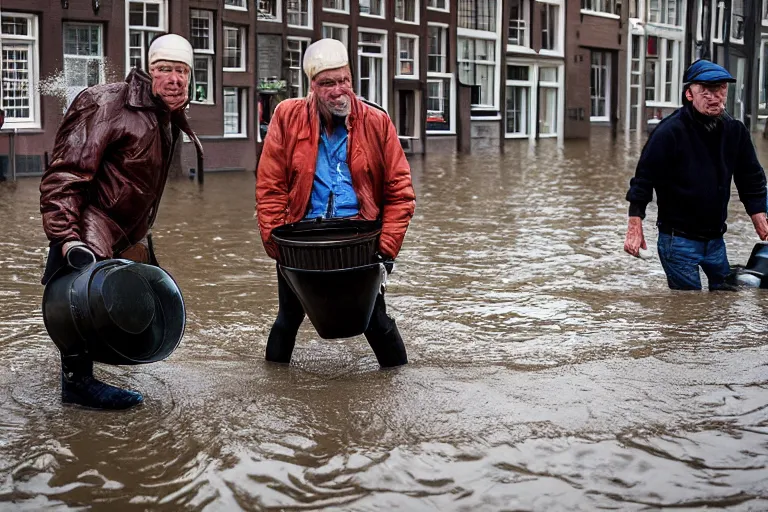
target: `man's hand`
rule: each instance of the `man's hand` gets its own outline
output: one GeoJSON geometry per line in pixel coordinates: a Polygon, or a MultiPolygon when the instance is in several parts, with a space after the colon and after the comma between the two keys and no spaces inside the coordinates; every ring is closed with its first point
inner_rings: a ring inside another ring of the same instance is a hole
{"type": "Polygon", "coordinates": [[[625,251],[633,256],[638,257],[640,249],[647,249],[647,246],[644,237],[642,225],[642,219],[639,217],[629,217],[628,226],[625,240],[624,249],[625,251]]]}
{"type": "Polygon", "coordinates": [[[768,219],[766,218],[766,214],[761,212],[753,215],[751,217],[755,230],[760,240],[764,240],[768,239],[768,219]]]}

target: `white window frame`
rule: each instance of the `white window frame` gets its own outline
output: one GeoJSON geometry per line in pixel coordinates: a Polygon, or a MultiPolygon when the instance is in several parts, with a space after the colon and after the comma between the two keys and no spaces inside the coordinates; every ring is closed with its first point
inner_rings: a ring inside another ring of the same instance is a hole
{"type": "Polygon", "coordinates": [[[343,9],[337,9],[323,6],[323,1],[321,1],[321,7],[324,12],[347,14],[351,13],[350,12],[350,4],[351,0],[340,0],[343,4],[343,9]]]}
{"type": "MultiPolygon", "coordinates": [[[[312,30],[314,26],[313,23],[313,8],[314,0],[295,0],[299,2],[306,2],[307,10],[307,25],[302,25],[292,24],[289,22],[287,23],[288,27],[303,29],[312,30]]],[[[286,20],[290,19],[290,14],[286,4],[286,20]]],[[[301,14],[301,12],[298,13],[301,14]]]]}
{"type": "Polygon", "coordinates": [[[359,27],[358,32],[358,41],[357,70],[356,89],[358,94],[360,94],[360,80],[361,58],[365,57],[370,58],[380,58],[382,62],[382,104],[380,105],[384,110],[388,110],[388,96],[389,92],[387,76],[388,72],[388,61],[389,45],[388,30],[368,28],[363,29],[359,27]],[[382,54],[367,54],[360,51],[360,36],[364,33],[376,34],[382,36],[382,54]]]}
{"type": "Polygon", "coordinates": [[[696,35],[696,41],[700,43],[704,39],[703,35],[704,18],[704,5],[705,5],[703,0],[697,0],[697,4],[696,35]]]}
{"type": "Polygon", "coordinates": [[[637,130],[639,134],[642,126],[642,114],[646,106],[644,81],[645,67],[645,52],[647,44],[645,35],[643,29],[637,30],[635,26],[635,30],[630,30],[627,52],[626,83],[626,94],[625,113],[626,117],[625,132],[628,133],[633,129],[637,130]],[[634,71],[632,66],[634,45],[633,41],[636,36],[639,42],[638,57],[638,69],[634,71]],[[633,105],[631,102],[631,95],[633,86],[637,88],[638,92],[637,104],[633,105]],[[631,126],[630,122],[633,109],[637,108],[636,126],[631,126]],[[638,76],[638,83],[636,87],[632,83],[632,79],[633,75],[638,76]]]}
{"type": "Polygon", "coordinates": [[[716,5],[715,10],[712,16],[713,22],[711,28],[711,39],[713,43],[718,43],[722,44],[724,41],[724,25],[725,7],[725,3],[723,0],[719,0],[716,5]]]}
{"type": "Polygon", "coordinates": [[[282,0],[270,0],[276,7],[275,12],[276,10],[275,18],[264,17],[260,16],[259,12],[258,3],[261,0],[255,0],[256,6],[257,22],[263,21],[266,22],[272,22],[277,23],[282,22],[282,0]]]}
{"type": "Polygon", "coordinates": [[[555,37],[556,45],[556,49],[550,50],[541,49],[539,53],[541,55],[561,57],[564,57],[565,35],[565,4],[564,0],[536,0],[537,6],[538,8],[538,4],[549,4],[557,7],[558,19],[556,25],[557,33],[555,37]]]}
{"type": "MultiPolygon", "coordinates": [[[[411,25],[420,25],[420,4],[419,0],[409,0],[414,2],[414,20],[412,21],[405,20],[397,17],[396,8],[395,10],[394,19],[396,23],[406,24],[411,25]]],[[[391,1],[395,2],[398,0],[393,0],[391,1]]],[[[405,1],[410,1],[408,0],[402,0],[405,1]]]]}
{"type": "Polygon", "coordinates": [[[765,76],[764,78],[766,62],[765,55],[766,47],[768,47],[768,39],[763,38],[760,43],[759,50],[760,51],[759,58],[758,95],[758,109],[765,110],[768,106],[768,91],[766,91],[766,87],[768,87],[768,83],[765,82],[765,76]],[[760,94],[763,93],[763,101],[760,103],[760,94]]]}
{"type": "Polygon", "coordinates": [[[437,74],[443,74],[447,73],[448,67],[448,41],[449,25],[444,23],[428,22],[427,39],[427,58],[426,67],[428,75],[437,74]],[[434,27],[439,29],[439,36],[441,40],[440,46],[445,52],[438,55],[439,54],[430,54],[429,45],[431,37],[429,34],[429,27],[434,27]],[[429,66],[429,62],[430,56],[439,56],[441,65],[441,71],[430,71],[429,66]]]}
{"type": "MultiPolygon", "coordinates": [[[[201,58],[206,59],[208,79],[208,95],[205,101],[198,101],[194,99],[196,95],[196,84],[195,73],[197,70],[197,65],[192,73],[192,83],[193,89],[191,103],[203,105],[210,105],[215,104],[214,73],[215,39],[215,32],[213,11],[204,9],[190,9],[190,31],[191,29],[191,20],[193,16],[193,12],[202,13],[207,17],[209,24],[209,32],[208,36],[209,44],[209,49],[198,49],[193,47],[194,56],[196,59],[201,58]]],[[[190,35],[190,43],[193,41],[190,35]]],[[[197,16],[201,18],[204,16],[197,16]]]]}
{"type": "MultiPolygon", "coordinates": [[[[299,89],[300,95],[296,97],[306,97],[309,91],[310,86],[307,79],[307,90],[303,90],[304,88],[304,83],[302,77],[304,76],[303,67],[303,60],[304,54],[300,55],[298,68],[296,68],[289,66],[289,70],[292,69],[297,69],[299,78],[299,89]]],[[[287,47],[287,41],[296,41],[300,43],[300,49],[301,47],[301,43],[305,43],[308,47],[311,42],[311,38],[305,37],[288,36],[286,39],[286,54],[290,51],[287,47]]],[[[289,87],[293,87],[292,83],[289,87]]]]}
{"type": "Polygon", "coordinates": [[[426,135],[456,135],[456,121],[455,117],[456,107],[456,85],[455,76],[450,73],[428,73],[427,82],[438,80],[442,83],[447,79],[449,82],[448,100],[449,116],[449,130],[425,130],[426,135]]]}
{"type": "Polygon", "coordinates": [[[244,11],[247,12],[248,10],[248,6],[247,8],[248,2],[250,0],[242,0],[239,2],[243,5],[230,5],[226,3],[226,0],[224,0],[224,8],[228,10],[244,11]]]}
{"type": "Polygon", "coordinates": [[[543,65],[539,62],[536,66],[536,75],[538,87],[537,88],[539,93],[541,89],[555,90],[557,95],[557,100],[555,106],[555,121],[556,131],[543,134],[539,132],[539,114],[541,110],[540,101],[540,97],[538,94],[535,100],[536,106],[536,118],[537,136],[540,138],[554,138],[559,137],[562,129],[564,102],[563,80],[564,66],[565,65],[554,63],[543,65]],[[557,81],[542,81],[540,78],[542,67],[547,68],[554,68],[557,73],[557,81]]]}
{"type": "MultiPolygon", "coordinates": [[[[613,12],[615,10],[616,4],[614,0],[586,0],[588,6],[579,9],[582,14],[613,19],[620,19],[620,14],[613,12]],[[604,4],[605,5],[611,6],[610,10],[605,10],[604,4]]],[[[579,0],[583,2],[585,0],[579,0]]]]}
{"type": "Polygon", "coordinates": [[[342,41],[344,45],[348,50],[349,46],[349,25],[339,24],[335,23],[323,22],[321,27],[322,31],[322,38],[331,37],[324,33],[326,27],[333,29],[339,29],[343,30],[344,37],[345,41],[342,41]]]}
{"type": "Polygon", "coordinates": [[[526,62],[522,61],[510,60],[506,62],[506,66],[519,66],[528,68],[528,80],[505,79],[505,95],[508,87],[524,87],[528,89],[526,110],[527,120],[525,133],[519,132],[507,132],[507,110],[505,103],[503,113],[504,136],[508,139],[535,139],[537,112],[537,102],[535,99],[535,84],[537,80],[536,71],[536,65],[530,61],[526,62]]]}
{"type": "MultiPolygon", "coordinates": [[[[659,35],[649,30],[649,32],[644,40],[645,47],[643,50],[643,62],[647,62],[648,58],[645,54],[647,47],[647,37],[658,37],[658,56],[653,59],[657,61],[657,67],[654,86],[656,99],[646,101],[646,106],[658,108],[676,107],[680,107],[681,88],[682,74],[684,71],[682,64],[682,35],[674,37],[670,37],[659,35]],[[673,62],[672,67],[674,75],[671,80],[667,80],[666,73],[666,65],[668,49],[667,41],[671,41],[674,43],[673,54],[673,62]],[[667,81],[671,82],[672,87],[671,92],[671,97],[667,99],[665,85],[667,81]]],[[[646,83],[643,89],[643,97],[645,97],[645,89],[650,85],[646,83]]],[[[642,76],[645,80],[645,69],[642,76]]]]}
{"type": "Polygon", "coordinates": [[[535,54],[535,52],[531,47],[531,29],[532,25],[531,20],[530,0],[520,0],[524,24],[523,33],[524,44],[511,44],[510,41],[509,33],[512,29],[511,24],[511,9],[510,12],[509,29],[507,35],[507,52],[519,52],[535,54]]]}
{"type": "MultiPolygon", "coordinates": [[[[606,122],[610,121],[610,113],[612,96],[612,74],[613,68],[616,64],[611,53],[607,51],[600,51],[596,52],[605,60],[600,63],[605,65],[607,81],[607,85],[603,84],[604,99],[605,105],[605,110],[606,114],[602,116],[596,116],[592,115],[592,100],[590,96],[590,122],[606,122]]],[[[593,71],[591,60],[593,56],[590,53],[590,79],[593,71]]]]}
{"type": "Polygon", "coordinates": [[[222,48],[222,59],[224,57],[227,46],[227,32],[233,30],[238,30],[238,37],[241,51],[240,54],[240,65],[237,67],[223,67],[223,71],[228,72],[245,72],[247,68],[247,57],[246,46],[247,40],[245,27],[237,25],[223,25],[222,30],[223,34],[224,48],[222,48]]]}
{"type": "Polygon", "coordinates": [[[0,35],[0,47],[5,45],[12,46],[24,46],[28,48],[29,62],[28,88],[29,108],[30,115],[26,118],[9,118],[7,108],[4,128],[27,129],[41,129],[41,121],[40,96],[36,86],[40,79],[40,56],[39,23],[38,16],[32,14],[4,11],[1,17],[25,18],[28,22],[28,36],[0,35]]]}
{"type": "MultiPolygon", "coordinates": [[[[64,22],[62,29],[62,37],[63,51],[66,51],[66,44],[64,40],[67,28],[89,28],[94,27],[98,28],[98,39],[99,55],[95,56],[82,56],[63,53],[64,70],[65,78],[68,83],[67,74],[67,60],[82,60],[86,61],[93,60],[99,60],[99,83],[105,83],[105,64],[103,28],[103,24],[99,23],[71,22],[64,22]]],[[[78,93],[88,87],[86,86],[70,87],[66,85],[68,98],[66,107],[67,109],[78,93]]]]}
{"type": "MultiPolygon", "coordinates": [[[[500,112],[500,93],[499,89],[500,79],[500,59],[499,38],[497,34],[489,32],[470,31],[476,35],[470,36],[459,33],[458,37],[473,40],[482,40],[494,42],[495,50],[495,62],[494,83],[490,85],[493,87],[493,95],[494,101],[493,105],[473,105],[471,110],[478,111],[491,111],[500,112]]],[[[457,55],[457,63],[461,64],[464,61],[460,60],[459,55],[457,55]]],[[[458,52],[458,40],[457,42],[457,54],[458,52]]],[[[484,63],[492,61],[480,61],[484,63]]],[[[458,29],[460,31],[469,29],[458,29]]],[[[478,62],[476,61],[465,61],[468,62],[478,62]]],[[[460,69],[456,72],[460,73],[460,69]]],[[[481,116],[473,116],[476,117],[483,117],[481,116]]]]}
{"type": "MultiPolygon", "coordinates": [[[[168,5],[167,0],[126,0],[124,6],[124,14],[126,22],[125,27],[126,73],[130,72],[131,68],[130,59],[130,31],[138,31],[144,34],[147,32],[159,33],[164,32],[168,32],[168,5]],[[154,4],[159,5],[159,27],[149,27],[145,25],[138,26],[130,25],[129,21],[130,3],[154,4]]],[[[143,48],[146,36],[142,35],[142,63],[144,60],[149,47],[143,48]]],[[[143,67],[148,68],[145,62],[143,67]]]]}
{"type": "Polygon", "coordinates": [[[443,1],[445,6],[444,8],[436,7],[431,6],[430,4],[432,1],[436,2],[439,0],[425,0],[427,5],[426,4],[426,9],[429,10],[440,12],[450,12],[450,4],[451,0],[441,0],[443,1]]]}
{"type": "Polygon", "coordinates": [[[223,114],[225,121],[228,114],[227,109],[227,103],[226,98],[231,95],[226,93],[234,89],[238,98],[238,106],[239,110],[238,114],[239,128],[239,133],[226,133],[226,121],[224,124],[224,130],[223,137],[228,138],[247,138],[247,124],[248,112],[247,89],[238,87],[223,87],[223,114]]]}
{"type": "Polygon", "coordinates": [[[418,80],[420,76],[419,73],[419,37],[416,35],[401,33],[396,33],[396,58],[395,79],[401,79],[418,80]],[[401,41],[404,39],[408,39],[413,40],[413,54],[410,60],[413,60],[413,74],[407,75],[400,74],[401,68],[401,41]]]}
{"type": "Polygon", "coordinates": [[[379,19],[384,19],[386,12],[386,0],[380,0],[380,14],[376,14],[366,13],[362,12],[359,7],[359,0],[357,0],[358,4],[358,12],[361,17],[365,17],[379,19]]]}
{"type": "MultiPolygon", "coordinates": [[[[502,31],[504,26],[503,17],[502,0],[496,0],[496,11],[495,15],[496,25],[496,31],[484,31],[457,27],[456,37],[492,40],[495,42],[495,72],[493,88],[494,90],[494,103],[492,107],[477,107],[472,109],[478,112],[486,111],[488,112],[493,111],[494,115],[476,115],[471,117],[471,119],[484,120],[497,120],[501,119],[502,106],[500,104],[501,72],[502,60],[504,56],[504,52],[502,44],[502,31]]],[[[457,68],[457,77],[459,71],[457,68]]]]}
{"type": "MultiPolygon", "coordinates": [[[[735,28],[736,14],[733,8],[736,0],[732,0],[731,7],[731,18],[730,29],[731,31],[728,35],[730,42],[736,44],[743,45],[746,30],[746,26],[744,28],[742,31],[742,38],[737,38],[733,37],[733,33],[735,28]]],[[[746,7],[746,3],[744,0],[740,0],[742,3],[742,23],[746,25],[747,19],[745,11],[746,7]]]]}

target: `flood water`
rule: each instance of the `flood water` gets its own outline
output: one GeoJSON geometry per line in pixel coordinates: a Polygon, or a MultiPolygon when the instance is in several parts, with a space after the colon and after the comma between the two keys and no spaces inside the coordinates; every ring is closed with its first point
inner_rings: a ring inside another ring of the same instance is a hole
{"type": "MultiPolygon", "coordinates": [[[[412,159],[417,211],[388,287],[388,307],[405,338],[411,364],[393,371],[381,371],[364,338],[322,341],[305,319],[291,366],[272,366],[263,360],[267,335],[277,309],[275,268],[262,249],[254,218],[253,173],[209,174],[203,187],[187,180],[169,181],[154,231],[159,262],[179,281],[188,307],[188,326],[182,345],[168,360],[139,368],[98,366],[97,373],[107,381],[144,392],[145,405],[125,412],[101,412],[61,406],[58,355],[42,323],[40,278],[46,243],[41,227],[37,177],[0,186],[0,510],[343,510],[568,511],[678,509],[768,511],[768,292],[752,289],[736,293],[670,292],[658,259],[638,260],[623,253],[627,205],[624,197],[641,145],[599,133],[587,142],[508,142],[505,154],[435,155],[412,159]]],[[[731,262],[745,264],[757,237],[734,189],[726,241],[731,262]]],[[[648,246],[656,249],[656,206],[651,203],[645,224],[648,246]]],[[[762,162],[768,166],[768,143],[756,140],[762,162]]]]}

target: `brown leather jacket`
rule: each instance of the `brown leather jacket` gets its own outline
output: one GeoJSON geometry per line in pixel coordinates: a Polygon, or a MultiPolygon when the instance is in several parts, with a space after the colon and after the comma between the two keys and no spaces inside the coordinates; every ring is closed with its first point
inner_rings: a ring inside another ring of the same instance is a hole
{"type": "MultiPolygon", "coordinates": [[[[358,98],[354,98],[346,121],[348,132],[348,164],[359,205],[359,217],[368,220],[382,219],[382,229],[378,249],[383,255],[394,258],[398,255],[415,209],[415,195],[412,184],[410,167],[398,138],[395,127],[386,113],[366,104],[358,98]]],[[[278,250],[270,236],[273,229],[282,225],[299,221],[305,216],[313,187],[320,134],[320,118],[311,96],[305,99],[284,100],[276,108],[258,165],[256,189],[257,213],[262,239],[266,252],[275,260],[278,256],[278,250]]]]}
{"type": "MultiPolygon", "coordinates": [[[[40,187],[41,196],[40,205],[45,232],[51,243],[51,255],[56,257],[61,245],[69,241],[83,241],[99,258],[106,259],[120,254],[144,239],[154,221],[164,188],[176,141],[182,130],[195,142],[198,153],[198,166],[202,167],[202,146],[190,128],[183,110],[171,114],[162,102],[151,93],[151,77],[143,71],[134,69],[122,83],[104,84],[89,88],[79,94],[67,112],[58,130],[50,164],[42,179],[40,187]]],[[[43,279],[45,283],[56,268],[48,268],[43,279]]]]}

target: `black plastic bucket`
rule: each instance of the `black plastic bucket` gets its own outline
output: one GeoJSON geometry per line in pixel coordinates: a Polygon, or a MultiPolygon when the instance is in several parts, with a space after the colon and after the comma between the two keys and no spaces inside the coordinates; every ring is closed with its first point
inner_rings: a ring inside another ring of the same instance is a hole
{"type": "Polygon", "coordinates": [[[275,228],[270,236],[278,246],[281,264],[290,268],[310,270],[335,270],[358,267],[375,263],[381,226],[381,221],[374,221],[343,219],[330,219],[314,221],[304,221],[275,228]]]}
{"type": "Polygon", "coordinates": [[[54,343],[65,353],[84,350],[93,361],[114,365],[131,365],[151,363],[165,359],[173,353],[180,343],[184,333],[186,319],[184,301],[180,290],[171,276],[159,267],[118,259],[97,262],[82,269],[73,270],[67,267],[60,270],[49,282],[44,291],[42,307],[45,326],[54,343]]]}
{"type": "Polygon", "coordinates": [[[348,338],[362,334],[367,329],[385,272],[384,265],[380,263],[375,263],[348,269],[330,270],[309,270],[280,266],[280,270],[299,299],[305,312],[321,338],[326,339],[348,338]]]}

